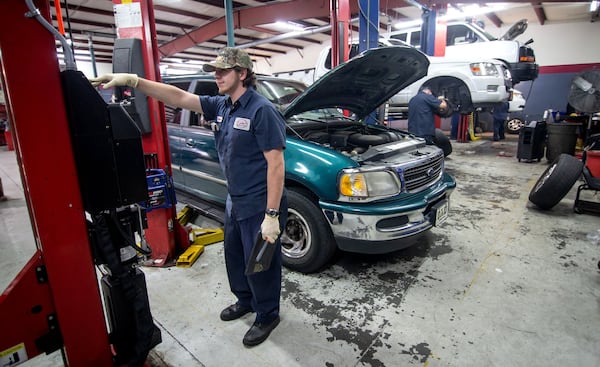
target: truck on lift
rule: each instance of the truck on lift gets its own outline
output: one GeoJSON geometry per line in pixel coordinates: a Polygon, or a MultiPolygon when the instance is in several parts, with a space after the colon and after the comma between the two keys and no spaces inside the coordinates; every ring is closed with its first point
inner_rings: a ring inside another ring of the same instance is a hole
{"type": "MultiPolygon", "coordinates": [[[[502,63],[494,59],[478,57],[474,58],[456,58],[427,56],[429,63],[427,74],[406,87],[390,98],[387,105],[387,120],[404,118],[411,98],[425,85],[429,86],[436,96],[444,96],[449,103],[448,116],[455,112],[467,114],[477,110],[490,110],[495,104],[511,99],[512,83],[510,73],[502,63]]],[[[331,70],[331,47],[326,47],[319,55],[315,69],[315,77],[319,78],[331,70]]],[[[405,42],[391,38],[379,40],[379,47],[391,46],[409,47],[405,42]]],[[[359,54],[358,44],[351,44],[349,55],[351,59],[359,54]]]]}
{"type": "MultiPolygon", "coordinates": [[[[505,34],[498,38],[495,37],[473,22],[451,22],[447,23],[445,57],[452,58],[477,59],[484,55],[502,62],[510,71],[514,86],[521,81],[528,81],[536,79],[540,68],[536,62],[534,50],[529,45],[534,41],[531,39],[523,43],[514,39],[524,33],[527,27],[527,20],[523,19],[513,25],[505,34]]],[[[420,39],[421,27],[390,32],[387,36],[388,38],[400,40],[418,48],[420,47],[420,39]]]]}

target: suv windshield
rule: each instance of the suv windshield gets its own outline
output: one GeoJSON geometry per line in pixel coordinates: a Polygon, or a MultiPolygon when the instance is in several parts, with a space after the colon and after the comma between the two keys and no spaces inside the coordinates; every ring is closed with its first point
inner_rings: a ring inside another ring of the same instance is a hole
{"type": "Polygon", "coordinates": [[[291,117],[292,120],[304,121],[302,120],[313,121],[326,122],[332,120],[337,120],[341,119],[346,120],[350,120],[354,121],[353,114],[349,116],[346,115],[343,110],[336,108],[320,108],[322,109],[317,109],[300,113],[291,117]]]}
{"type": "Polygon", "coordinates": [[[257,91],[264,96],[281,109],[290,103],[307,88],[303,83],[284,80],[261,80],[259,79],[256,84],[257,91]]]}

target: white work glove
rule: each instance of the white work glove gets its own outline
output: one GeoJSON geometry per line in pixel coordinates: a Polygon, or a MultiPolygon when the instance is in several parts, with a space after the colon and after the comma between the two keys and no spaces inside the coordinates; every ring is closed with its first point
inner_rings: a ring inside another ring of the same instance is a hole
{"type": "Polygon", "coordinates": [[[120,86],[127,86],[131,87],[136,88],[139,82],[139,78],[136,74],[118,73],[113,74],[106,74],[96,78],[88,79],[94,87],[104,83],[104,88],[110,88],[120,86]]]}
{"type": "Polygon", "coordinates": [[[270,243],[274,243],[277,239],[280,233],[279,217],[273,217],[265,214],[264,220],[261,225],[262,238],[270,243]]]}

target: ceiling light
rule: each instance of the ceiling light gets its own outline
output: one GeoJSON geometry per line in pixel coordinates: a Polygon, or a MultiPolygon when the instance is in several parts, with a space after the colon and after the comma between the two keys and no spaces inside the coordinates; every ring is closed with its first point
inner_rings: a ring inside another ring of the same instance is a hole
{"type": "Polygon", "coordinates": [[[303,25],[289,21],[283,22],[285,21],[278,21],[274,24],[277,26],[284,29],[294,31],[301,31],[305,29],[303,25]]]}

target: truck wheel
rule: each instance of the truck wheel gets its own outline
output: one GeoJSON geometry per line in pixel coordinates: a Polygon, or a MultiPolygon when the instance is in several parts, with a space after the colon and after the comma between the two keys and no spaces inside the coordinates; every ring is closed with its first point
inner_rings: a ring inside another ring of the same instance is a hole
{"type": "Polygon", "coordinates": [[[529,196],[529,200],[541,209],[546,210],[550,209],[558,203],[569,191],[581,174],[583,169],[583,164],[579,159],[567,154],[561,154],[544,172],[540,177],[532,189],[529,196]]]}
{"type": "Polygon", "coordinates": [[[510,134],[518,134],[519,132],[525,125],[524,121],[518,118],[512,118],[506,122],[506,132],[510,134]]]}
{"type": "Polygon", "coordinates": [[[336,251],[337,246],[326,218],[318,207],[311,199],[306,191],[297,189],[288,189],[288,214],[287,221],[281,236],[282,258],[283,265],[290,269],[305,273],[311,273],[319,270],[330,261],[336,251]]]}

